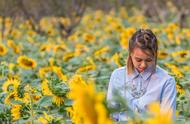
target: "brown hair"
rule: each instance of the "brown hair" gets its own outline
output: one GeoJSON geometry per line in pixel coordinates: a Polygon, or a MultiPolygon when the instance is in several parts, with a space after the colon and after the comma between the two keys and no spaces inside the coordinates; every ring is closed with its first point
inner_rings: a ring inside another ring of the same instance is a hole
{"type": "Polygon", "coordinates": [[[157,60],[157,54],[158,46],[157,39],[153,32],[149,29],[140,29],[136,31],[132,36],[129,41],[128,50],[129,54],[127,60],[127,70],[128,74],[132,74],[134,71],[134,67],[131,57],[131,53],[132,53],[134,48],[137,47],[143,50],[149,50],[154,57],[155,57],[155,61],[154,70],[155,72],[157,60]]]}

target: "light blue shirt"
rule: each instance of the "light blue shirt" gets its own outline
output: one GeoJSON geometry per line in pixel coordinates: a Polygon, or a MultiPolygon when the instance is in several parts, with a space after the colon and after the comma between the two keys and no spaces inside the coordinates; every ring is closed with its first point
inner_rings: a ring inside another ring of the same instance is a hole
{"type": "MultiPolygon", "coordinates": [[[[166,109],[166,107],[173,110],[173,119],[175,119],[176,103],[176,86],[175,79],[171,76],[163,69],[157,65],[156,70],[153,74],[151,66],[144,71],[145,72],[139,73],[136,69],[133,74],[129,75],[128,75],[126,71],[126,67],[122,67],[114,70],[111,76],[108,88],[107,94],[107,98],[108,104],[114,104],[112,102],[114,94],[114,90],[117,90],[121,96],[125,99],[128,104],[129,107],[134,111],[142,112],[146,111],[148,105],[153,102],[159,102],[161,107],[161,109],[166,109]],[[143,95],[139,98],[135,97],[135,96],[131,90],[129,90],[128,86],[132,86],[133,83],[135,87],[138,92],[140,89],[146,90],[145,94],[140,94],[143,95]]],[[[127,115],[124,113],[119,113],[121,114],[116,114],[115,113],[114,118],[120,121],[128,120],[127,119],[127,115]]]]}

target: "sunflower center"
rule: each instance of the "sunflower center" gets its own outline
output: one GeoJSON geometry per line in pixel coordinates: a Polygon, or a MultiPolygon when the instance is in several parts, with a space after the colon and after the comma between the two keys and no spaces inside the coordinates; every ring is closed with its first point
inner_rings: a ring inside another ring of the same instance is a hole
{"type": "Polygon", "coordinates": [[[11,84],[7,87],[7,91],[13,91],[14,90],[14,86],[15,85],[11,84]]]}
{"type": "Polygon", "coordinates": [[[22,63],[27,66],[32,66],[33,64],[33,62],[29,60],[25,59],[24,60],[23,58],[22,63]]]}
{"type": "Polygon", "coordinates": [[[186,56],[188,54],[185,53],[183,53],[179,55],[182,57],[182,58],[186,56]]]}
{"type": "Polygon", "coordinates": [[[164,52],[162,53],[160,54],[164,56],[168,55],[168,54],[164,52]]]}
{"type": "Polygon", "coordinates": [[[0,52],[4,52],[4,51],[3,47],[0,47],[0,52]]]}

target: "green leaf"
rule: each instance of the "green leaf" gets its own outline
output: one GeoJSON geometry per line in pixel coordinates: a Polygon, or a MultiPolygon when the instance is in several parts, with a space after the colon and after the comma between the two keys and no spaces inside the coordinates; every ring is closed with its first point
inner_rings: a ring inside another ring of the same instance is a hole
{"type": "Polygon", "coordinates": [[[64,102],[64,105],[67,106],[71,106],[73,102],[72,100],[68,99],[67,98],[64,102]]]}
{"type": "Polygon", "coordinates": [[[53,105],[52,104],[52,96],[45,96],[41,98],[36,104],[37,104],[42,107],[47,106],[53,105]]]}

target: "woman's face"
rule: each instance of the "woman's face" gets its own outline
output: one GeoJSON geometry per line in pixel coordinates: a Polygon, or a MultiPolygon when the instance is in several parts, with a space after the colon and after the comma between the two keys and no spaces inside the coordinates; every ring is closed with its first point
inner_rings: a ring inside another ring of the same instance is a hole
{"type": "Polygon", "coordinates": [[[145,50],[143,50],[137,47],[135,48],[134,48],[132,53],[131,54],[132,61],[134,66],[139,72],[143,72],[146,68],[152,66],[154,63],[155,65],[155,60],[153,56],[150,52],[151,51],[145,50]]]}

